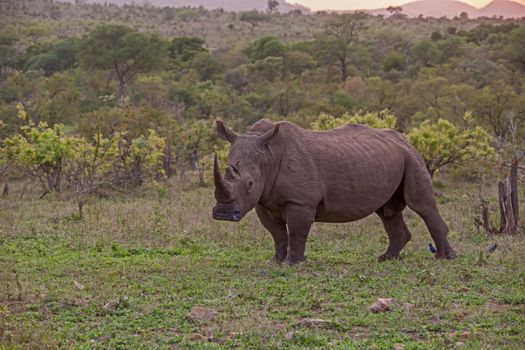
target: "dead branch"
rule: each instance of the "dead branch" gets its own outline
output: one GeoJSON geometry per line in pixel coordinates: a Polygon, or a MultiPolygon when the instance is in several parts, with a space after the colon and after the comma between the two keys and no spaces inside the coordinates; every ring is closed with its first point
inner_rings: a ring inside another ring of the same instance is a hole
{"type": "Polygon", "coordinates": [[[498,181],[498,200],[500,215],[500,226],[498,230],[495,229],[490,218],[490,211],[488,201],[483,197],[481,187],[481,182],[480,180],[479,195],[482,211],[483,225],[488,235],[501,234],[509,234],[513,235],[517,233],[519,225],[519,214],[518,191],[518,172],[519,164],[517,157],[513,157],[512,164],[510,171],[510,175],[503,181],[498,181]]]}

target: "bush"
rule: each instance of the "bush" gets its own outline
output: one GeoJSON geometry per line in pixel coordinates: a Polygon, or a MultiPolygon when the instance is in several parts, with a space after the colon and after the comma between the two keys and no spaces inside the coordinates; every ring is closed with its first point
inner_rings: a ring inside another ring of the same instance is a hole
{"type": "Polygon", "coordinates": [[[373,128],[388,128],[395,129],[397,121],[395,116],[386,110],[381,112],[353,114],[345,114],[340,117],[336,117],[326,114],[321,114],[318,119],[311,124],[311,128],[315,130],[327,130],[339,127],[348,124],[359,124],[366,125],[373,128]]]}
{"type": "Polygon", "coordinates": [[[463,129],[459,129],[449,121],[440,118],[435,124],[429,121],[425,121],[418,127],[412,129],[407,136],[409,141],[423,157],[428,170],[432,176],[441,168],[447,165],[455,165],[462,164],[469,161],[478,162],[489,159],[495,154],[495,150],[491,145],[492,138],[488,132],[479,126],[471,127],[472,115],[467,112],[464,117],[467,127],[463,129]]]}

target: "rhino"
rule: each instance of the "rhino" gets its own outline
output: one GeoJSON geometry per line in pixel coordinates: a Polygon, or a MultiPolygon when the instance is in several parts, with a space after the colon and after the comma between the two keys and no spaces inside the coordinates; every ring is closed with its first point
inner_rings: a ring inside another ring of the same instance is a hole
{"type": "Polygon", "coordinates": [[[375,213],[380,217],[389,238],[389,244],[385,253],[379,256],[378,260],[400,259],[400,252],[412,237],[404,221],[403,211],[407,205],[423,219],[437,248],[436,257],[450,259],[455,258],[455,252],[448,240],[448,227],[438,211],[430,175],[422,158],[398,131],[387,129],[374,129],[361,125],[347,125],[327,131],[311,131],[289,122],[273,122],[264,118],[252,125],[244,135],[237,135],[218,118],[216,125],[218,137],[231,143],[227,167],[223,176],[220,171],[216,154],[214,162],[214,179],[216,204],[212,211],[213,219],[238,222],[254,208],[261,223],[272,235],[275,245],[274,261],[294,264],[305,261],[305,248],[310,228],[314,222],[341,223],[356,221],[375,213]]]}

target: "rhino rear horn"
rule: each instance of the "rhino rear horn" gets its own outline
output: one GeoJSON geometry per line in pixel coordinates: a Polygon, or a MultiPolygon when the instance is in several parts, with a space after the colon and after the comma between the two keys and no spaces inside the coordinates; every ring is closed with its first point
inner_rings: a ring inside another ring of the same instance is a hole
{"type": "Polygon", "coordinates": [[[215,152],[214,163],[214,175],[215,193],[215,197],[218,202],[226,203],[230,201],[231,196],[230,192],[229,187],[224,179],[221,174],[219,168],[218,158],[215,152]]]}
{"type": "Polygon", "coordinates": [[[218,118],[217,120],[216,118],[216,127],[219,138],[220,138],[231,143],[232,143],[237,139],[238,135],[230,129],[224,125],[224,123],[222,119],[218,118]]]}

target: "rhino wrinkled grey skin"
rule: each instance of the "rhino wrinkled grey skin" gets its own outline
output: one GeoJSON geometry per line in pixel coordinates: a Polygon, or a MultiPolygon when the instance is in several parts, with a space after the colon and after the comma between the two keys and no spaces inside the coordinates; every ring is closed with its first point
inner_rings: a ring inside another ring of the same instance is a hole
{"type": "Polygon", "coordinates": [[[379,261],[400,258],[399,253],[410,239],[411,235],[404,221],[402,212],[407,205],[422,217],[437,247],[436,258],[455,258],[455,253],[447,239],[448,229],[437,208],[430,176],[421,157],[399,132],[387,129],[373,129],[360,125],[348,125],[328,131],[310,131],[288,122],[275,123],[264,119],[257,122],[243,135],[237,135],[220,120],[215,121],[219,137],[232,143],[225,176],[220,174],[218,160],[215,156],[214,175],[216,205],[213,209],[213,219],[239,222],[254,207],[262,224],[272,235],[275,245],[275,261],[294,264],[305,260],[305,246],[311,225],[315,222],[341,223],[355,221],[377,213],[381,219],[389,238],[389,245],[385,253],[378,257],[379,261]]]}

